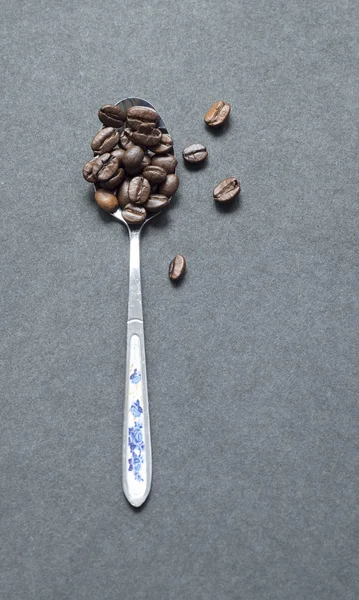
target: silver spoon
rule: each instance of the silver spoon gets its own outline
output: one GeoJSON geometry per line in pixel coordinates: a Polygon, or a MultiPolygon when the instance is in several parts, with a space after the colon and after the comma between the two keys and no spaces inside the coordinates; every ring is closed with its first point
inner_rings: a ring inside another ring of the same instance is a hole
{"type": "MultiPolygon", "coordinates": [[[[122,209],[120,208],[111,215],[126,225],[129,234],[130,244],[129,294],[128,307],[126,369],[122,458],[123,464],[123,489],[126,497],[132,506],[138,507],[144,503],[150,491],[152,472],[151,442],[146,365],[140,271],[140,236],[143,226],[160,213],[156,213],[147,218],[141,226],[134,226],[127,223],[122,215],[122,209]]],[[[141,98],[127,98],[117,103],[126,111],[132,106],[144,106],[154,109],[151,104],[141,98]]],[[[160,117],[159,127],[163,133],[168,133],[166,126],[160,117]]],[[[169,152],[174,155],[173,149],[169,152]]]]}

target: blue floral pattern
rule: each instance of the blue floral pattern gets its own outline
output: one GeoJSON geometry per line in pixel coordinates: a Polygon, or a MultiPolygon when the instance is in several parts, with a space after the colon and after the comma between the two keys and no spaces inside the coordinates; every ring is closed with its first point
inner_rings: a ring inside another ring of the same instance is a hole
{"type": "MultiPolygon", "coordinates": [[[[133,427],[129,427],[129,435],[128,442],[130,450],[132,456],[129,460],[129,471],[133,471],[135,479],[138,481],[144,481],[140,474],[141,467],[144,462],[143,452],[145,448],[145,445],[143,441],[143,433],[142,431],[143,425],[139,422],[135,420],[133,427]]],[[[143,411],[138,399],[137,402],[132,405],[131,409],[136,405],[140,411],[140,415],[143,411]]]]}
{"type": "Polygon", "coordinates": [[[136,384],[140,382],[141,380],[141,375],[137,370],[136,368],[135,368],[133,373],[130,375],[130,379],[132,383],[136,384]]]}
{"type": "Polygon", "coordinates": [[[141,406],[140,405],[140,401],[137,399],[131,406],[130,410],[132,414],[135,418],[138,417],[140,417],[143,412],[143,410],[141,406]]]}

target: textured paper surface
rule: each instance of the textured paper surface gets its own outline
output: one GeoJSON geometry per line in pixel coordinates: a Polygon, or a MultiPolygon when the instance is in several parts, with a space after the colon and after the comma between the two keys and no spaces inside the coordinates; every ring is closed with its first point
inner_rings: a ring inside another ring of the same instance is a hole
{"type": "Polygon", "coordinates": [[[358,598],[358,196],[358,46],[359,2],[309,1],[198,1],[88,2],[16,1],[1,4],[1,131],[3,158],[0,178],[2,246],[1,502],[0,595],[4,600],[193,600],[353,600],[358,598]],[[170,211],[146,229],[142,241],[144,313],[153,446],[153,487],[148,502],[140,512],[129,508],[121,488],[122,401],[124,392],[128,249],[125,229],[98,210],[80,170],[91,156],[89,144],[98,127],[97,107],[133,94],[154,103],[174,137],[177,154],[191,142],[205,143],[210,154],[206,167],[195,171],[178,166],[182,184],[170,211]],[[241,178],[241,200],[228,212],[215,207],[211,194],[213,187],[227,175],[241,178]],[[206,130],[202,118],[209,106],[221,97],[233,105],[229,126],[219,133],[206,130]],[[182,285],[173,288],[167,277],[168,264],[176,253],[184,253],[189,265],[182,285]]]}

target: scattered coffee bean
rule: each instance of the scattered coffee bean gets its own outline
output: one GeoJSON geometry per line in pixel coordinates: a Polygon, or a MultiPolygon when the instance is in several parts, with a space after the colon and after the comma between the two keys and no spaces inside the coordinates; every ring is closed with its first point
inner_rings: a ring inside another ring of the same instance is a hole
{"type": "Polygon", "coordinates": [[[130,181],[129,179],[125,179],[121,184],[118,190],[117,195],[120,207],[123,208],[128,204],[130,203],[129,192],[129,185],[130,181]]]}
{"type": "Polygon", "coordinates": [[[101,129],[92,140],[91,147],[95,154],[101,154],[109,152],[115,147],[119,140],[119,134],[114,128],[110,127],[106,127],[101,129]]]}
{"type": "Polygon", "coordinates": [[[146,147],[151,147],[156,145],[160,142],[162,134],[160,130],[156,128],[153,128],[151,124],[147,123],[139,126],[137,130],[132,132],[131,138],[134,143],[142,145],[146,147]]]}
{"type": "Polygon", "coordinates": [[[105,189],[111,190],[115,190],[121,183],[125,177],[125,172],[123,168],[119,168],[117,172],[109,179],[101,182],[101,187],[105,189]]]}
{"type": "Polygon", "coordinates": [[[145,204],[144,205],[145,209],[149,212],[156,212],[165,208],[169,205],[169,200],[166,196],[159,194],[151,194],[149,198],[145,204]]]}
{"type": "Polygon", "coordinates": [[[117,197],[109,191],[104,189],[97,189],[94,195],[95,199],[97,203],[101,208],[107,212],[115,212],[119,206],[117,197]]]}
{"type": "Polygon", "coordinates": [[[184,160],[189,163],[199,163],[203,161],[207,158],[208,154],[205,146],[201,144],[192,144],[184,149],[182,153],[184,160]]]}
{"type": "Polygon", "coordinates": [[[128,174],[135,174],[141,170],[141,164],[144,157],[144,150],[137,145],[133,145],[126,150],[122,160],[124,168],[125,168],[128,174]]]}
{"type": "Polygon", "coordinates": [[[144,204],[148,199],[150,195],[151,191],[151,187],[147,179],[141,176],[138,176],[133,178],[130,182],[129,187],[129,198],[131,203],[136,204],[144,204]]]}
{"type": "Polygon", "coordinates": [[[123,110],[120,106],[108,104],[101,107],[98,112],[98,116],[101,122],[107,127],[121,128],[123,126],[126,116],[123,110]]]}
{"type": "Polygon", "coordinates": [[[176,281],[180,280],[183,276],[185,272],[186,266],[186,260],[184,256],[180,254],[174,257],[169,266],[169,277],[172,281],[176,281]]]}
{"type": "Polygon", "coordinates": [[[240,191],[240,181],[233,177],[229,177],[220,182],[214,189],[213,194],[215,200],[220,203],[224,203],[232,201],[235,197],[239,195],[240,191]]]}
{"type": "Polygon", "coordinates": [[[152,165],[161,167],[168,173],[166,174],[174,173],[176,169],[178,162],[175,156],[173,155],[167,155],[163,156],[154,156],[151,161],[152,165]]]}
{"type": "Polygon", "coordinates": [[[173,145],[173,141],[171,137],[167,134],[163,133],[159,142],[158,145],[151,147],[151,151],[152,151],[156,154],[165,154],[169,152],[172,149],[173,145]]]}
{"type": "Polygon", "coordinates": [[[130,224],[134,224],[134,225],[143,223],[145,221],[147,214],[145,208],[142,206],[135,205],[130,203],[131,204],[126,205],[122,211],[122,215],[126,222],[130,224]]]}
{"type": "Polygon", "coordinates": [[[175,174],[168,174],[166,180],[158,186],[158,193],[162,195],[164,195],[169,198],[171,198],[177,190],[179,185],[179,180],[177,175],[175,174]]]}
{"type": "Polygon", "coordinates": [[[228,117],[231,111],[231,107],[229,103],[220,100],[215,102],[204,116],[204,120],[208,126],[214,127],[222,125],[228,117]]]}
{"type": "Polygon", "coordinates": [[[167,175],[166,171],[162,168],[158,166],[152,165],[149,166],[144,168],[142,172],[142,175],[149,181],[151,185],[156,185],[165,181],[167,177],[167,175]]]}

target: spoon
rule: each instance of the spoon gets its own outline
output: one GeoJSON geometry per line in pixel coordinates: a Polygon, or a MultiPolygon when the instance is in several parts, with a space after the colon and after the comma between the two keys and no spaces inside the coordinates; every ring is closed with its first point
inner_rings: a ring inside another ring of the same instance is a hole
{"type": "MultiPolygon", "coordinates": [[[[160,213],[160,211],[146,218],[141,226],[132,225],[126,222],[122,215],[122,209],[120,208],[111,215],[126,225],[129,235],[130,242],[129,271],[129,291],[128,308],[126,368],[124,414],[122,459],[123,463],[123,488],[125,496],[132,506],[139,507],[144,503],[150,491],[152,474],[151,442],[145,350],[141,287],[140,268],[140,236],[143,226],[160,213]]],[[[132,106],[143,106],[155,109],[151,104],[141,98],[127,98],[117,103],[126,112],[132,106]]],[[[158,128],[164,133],[168,133],[166,126],[160,117],[158,128]]],[[[173,148],[169,153],[174,154],[173,148]]]]}

